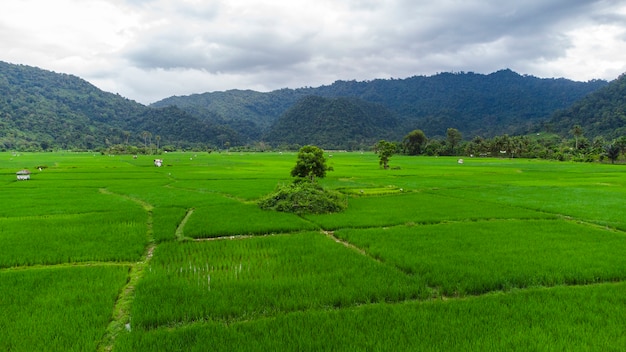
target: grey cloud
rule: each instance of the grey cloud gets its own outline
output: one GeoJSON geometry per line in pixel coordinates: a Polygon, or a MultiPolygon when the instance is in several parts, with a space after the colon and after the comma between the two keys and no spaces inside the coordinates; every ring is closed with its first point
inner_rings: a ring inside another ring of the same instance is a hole
{"type": "MultiPolygon", "coordinates": [[[[511,68],[523,74],[536,74],[538,66],[566,58],[570,49],[577,44],[571,34],[573,30],[599,24],[611,24],[624,27],[624,14],[614,9],[624,6],[617,0],[537,0],[515,1],[487,0],[428,0],[326,0],[254,1],[232,0],[192,1],[157,0],[119,0],[131,7],[141,19],[141,23],[128,28],[129,42],[116,52],[132,73],[133,80],[155,81],[155,77],[168,80],[166,85],[124,83],[137,95],[142,90],[150,90],[150,98],[186,93],[183,89],[195,89],[187,93],[238,88],[271,89],[329,84],[338,79],[357,80],[408,76],[448,71],[470,71],[486,73],[505,68],[511,68]]],[[[565,71],[553,66],[539,72],[548,74],[565,71]]],[[[570,58],[571,66],[582,61],[570,58]]],[[[591,52],[585,63],[594,60],[591,52]]]]}
{"type": "Polygon", "coordinates": [[[385,41],[396,48],[396,53],[424,58],[438,54],[459,55],[456,60],[477,61],[470,57],[460,57],[475,52],[482,52],[481,48],[490,47],[495,56],[485,56],[478,58],[483,61],[499,61],[501,65],[506,65],[502,59],[506,58],[515,60],[559,57],[564,55],[571,42],[561,34],[564,28],[572,28],[577,24],[581,24],[580,14],[593,8],[588,1],[530,2],[519,4],[503,3],[498,1],[491,4],[484,2],[464,2],[458,5],[444,8],[428,7],[407,4],[404,12],[395,16],[396,24],[383,31],[385,41]]]}
{"type": "Polygon", "coordinates": [[[191,18],[195,18],[199,20],[209,20],[215,18],[220,13],[221,5],[216,1],[211,1],[204,3],[200,4],[188,5],[181,5],[177,10],[181,16],[191,18]]]}
{"type": "Polygon", "coordinates": [[[223,72],[243,72],[262,68],[267,69],[280,69],[307,60],[309,55],[306,49],[296,44],[287,45],[279,39],[268,37],[243,40],[237,37],[231,41],[226,40],[214,41],[187,42],[175,37],[153,42],[130,49],[127,54],[127,58],[136,66],[148,69],[165,68],[163,69],[186,68],[203,70],[214,73],[223,72]]]}
{"type": "MultiPolygon", "coordinates": [[[[339,13],[337,27],[325,28],[315,26],[304,31],[295,23],[289,23],[282,19],[273,19],[271,14],[236,20],[238,33],[230,33],[228,24],[211,22],[173,23],[155,33],[148,33],[138,39],[135,45],[126,52],[127,57],[138,67],[151,68],[187,68],[202,69],[211,72],[241,72],[261,69],[278,70],[318,58],[322,61],[350,59],[357,63],[370,56],[395,55],[385,59],[392,61],[404,58],[417,58],[435,53],[460,53],[473,46],[494,43],[504,40],[514,52],[529,57],[554,57],[562,54],[568,43],[557,36],[557,25],[564,21],[572,21],[571,16],[589,5],[588,1],[559,1],[549,2],[526,2],[520,5],[507,3],[478,1],[443,3],[405,1],[391,2],[350,2],[347,7],[355,12],[339,13]],[[518,48],[525,43],[533,50],[518,48]],[[298,28],[293,34],[288,24],[298,28]]],[[[216,5],[210,9],[211,19],[219,12],[216,5]]],[[[190,11],[191,7],[182,7],[182,12],[190,11]]]]}
{"type": "Polygon", "coordinates": [[[124,50],[125,57],[136,66],[147,69],[165,68],[163,69],[186,68],[205,70],[213,73],[229,71],[238,72],[262,68],[269,69],[280,69],[307,60],[310,56],[306,36],[294,36],[287,32],[281,32],[283,28],[265,28],[257,24],[251,24],[247,27],[238,27],[238,31],[230,31],[230,28],[208,22],[202,27],[203,22],[197,23],[191,23],[185,26],[180,23],[175,22],[154,30],[145,32],[124,50]]]}

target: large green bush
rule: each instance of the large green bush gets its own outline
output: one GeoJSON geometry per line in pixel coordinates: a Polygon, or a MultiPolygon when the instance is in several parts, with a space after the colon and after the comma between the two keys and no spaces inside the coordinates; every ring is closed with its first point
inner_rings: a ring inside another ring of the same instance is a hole
{"type": "Polygon", "coordinates": [[[347,198],[342,194],[336,191],[325,189],[320,184],[303,179],[298,179],[294,182],[289,184],[280,184],[276,187],[275,191],[259,201],[259,205],[262,209],[301,214],[322,214],[342,211],[347,208],[347,198]]]}

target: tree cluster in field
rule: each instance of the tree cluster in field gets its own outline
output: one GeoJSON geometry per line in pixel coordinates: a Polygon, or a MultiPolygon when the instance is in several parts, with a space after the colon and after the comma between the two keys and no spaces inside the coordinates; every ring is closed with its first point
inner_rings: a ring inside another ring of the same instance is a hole
{"type": "Polygon", "coordinates": [[[556,134],[538,133],[532,135],[518,136],[501,135],[490,138],[476,137],[469,141],[464,141],[460,132],[453,128],[447,129],[447,139],[428,139],[423,131],[415,130],[406,135],[401,143],[397,144],[396,152],[409,155],[446,156],[477,156],[519,158],[534,158],[551,159],[563,161],[567,160],[580,161],[602,161],[607,159],[613,162],[617,161],[621,155],[626,153],[626,135],[609,141],[600,136],[590,140],[584,137],[584,129],[579,125],[575,125],[570,131],[572,138],[562,138],[556,134]]]}
{"type": "Polygon", "coordinates": [[[337,191],[326,189],[316,182],[317,179],[325,177],[327,171],[332,171],[332,167],[327,166],[323,150],[315,146],[309,145],[301,148],[298,154],[297,162],[291,172],[291,176],[296,178],[291,184],[279,184],[274,192],[261,199],[258,204],[262,209],[301,214],[318,214],[339,212],[347,209],[347,201],[346,196],[337,191]]]}
{"type": "Polygon", "coordinates": [[[262,209],[301,214],[319,214],[339,212],[347,209],[347,201],[346,196],[337,191],[326,189],[317,183],[302,179],[291,183],[278,185],[273,193],[259,201],[259,205],[262,209]]]}

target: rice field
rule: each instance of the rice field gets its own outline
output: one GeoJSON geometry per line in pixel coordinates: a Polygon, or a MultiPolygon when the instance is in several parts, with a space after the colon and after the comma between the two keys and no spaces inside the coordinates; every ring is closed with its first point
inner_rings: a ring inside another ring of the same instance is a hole
{"type": "Polygon", "coordinates": [[[0,272],[0,307],[2,311],[0,318],[0,327],[2,334],[0,341],[0,351],[96,351],[109,320],[120,290],[126,281],[129,270],[128,265],[98,265],[82,266],[62,266],[27,268],[0,272]]]}
{"type": "Polygon", "coordinates": [[[164,167],[154,168],[151,156],[112,156],[89,153],[0,153],[0,327],[0,351],[257,351],[278,350],[342,351],[558,350],[619,351],[626,347],[626,256],[626,170],[623,165],[567,163],[536,160],[468,158],[461,166],[454,158],[392,157],[393,170],[380,170],[375,154],[334,152],[328,163],[335,169],[319,182],[349,196],[349,207],[344,213],[300,216],[259,210],[254,202],[290,180],[289,173],[296,161],[296,153],[180,153],[163,154],[164,167]],[[31,181],[16,181],[15,171],[31,169],[31,181]]]}
{"type": "Polygon", "coordinates": [[[535,288],[472,297],[460,300],[434,300],[371,304],[335,310],[316,310],[283,314],[275,317],[228,324],[209,322],[185,325],[172,329],[157,329],[146,332],[124,334],[118,345],[117,351],[207,351],[290,351],[510,351],[621,351],[626,343],[623,327],[626,314],[626,303],[624,299],[625,283],[609,284],[587,286],[535,288]]]}
{"type": "Polygon", "coordinates": [[[391,266],[384,265],[336,243],[333,239],[318,232],[304,232],[294,234],[215,241],[172,243],[163,244],[157,248],[147,273],[138,286],[132,314],[134,326],[143,329],[147,329],[208,320],[227,323],[277,315],[287,312],[348,307],[361,304],[422,298],[428,297],[428,290],[418,277],[408,276],[391,266]]]}
{"type": "Polygon", "coordinates": [[[626,267],[626,234],[564,220],[497,220],[488,221],[453,222],[422,226],[401,226],[383,229],[344,229],[336,232],[337,237],[362,249],[370,256],[400,269],[411,276],[420,277],[443,296],[462,296],[537,286],[578,285],[626,280],[626,273],[622,268],[626,267]]]}
{"type": "Polygon", "coordinates": [[[196,208],[185,227],[186,236],[196,238],[219,237],[241,235],[258,235],[318,229],[316,225],[305,220],[293,214],[263,211],[256,204],[248,203],[243,203],[235,200],[223,199],[223,201],[207,206],[196,208]]]}

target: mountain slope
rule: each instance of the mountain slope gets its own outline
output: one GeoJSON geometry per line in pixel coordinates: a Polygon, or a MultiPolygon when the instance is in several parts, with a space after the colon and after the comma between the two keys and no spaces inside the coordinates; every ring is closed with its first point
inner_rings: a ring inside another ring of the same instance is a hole
{"type": "Polygon", "coordinates": [[[0,62],[0,150],[14,149],[35,150],[54,148],[91,149],[128,142],[138,144],[146,141],[142,137],[144,130],[155,136],[159,134],[163,144],[185,145],[190,143],[215,144],[227,142],[238,143],[236,132],[222,126],[213,125],[209,122],[200,120],[177,108],[161,109],[150,108],[117,95],[102,91],[89,83],[75,76],[48,71],[33,67],[0,62]]]}
{"type": "Polygon", "coordinates": [[[564,135],[569,135],[572,128],[576,125],[580,125],[583,129],[584,135],[590,138],[598,136],[602,136],[608,139],[616,138],[622,136],[626,136],[626,74],[622,74],[619,78],[611,82],[606,86],[576,102],[569,108],[555,112],[547,122],[543,126],[544,129],[564,135]]]}
{"type": "MultiPolygon", "coordinates": [[[[331,85],[315,88],[283,89],[267,93],[247,91],[235,91],[207,93],[183,97],[171,97],[158,102],[152,106],[166,106],[175,105],[190,112],[193,107],[215,112],[228,122],[243,119],[265,132],[290,107],[305,96],[335,97],[352,97],[382,105],[395,115],[401,122],[403,134],[415,128],[421,129],[429,136],[444,136],[448,127],[458,128],[468,139],[478,135],[488,137],[504,133],[514,134],[519,127],[545,120],[556,110],[565,108],[586,95],[606,85],[605,81],[576,82],[565,79],[545,79],[529,76],[523,76],[509,70],[503,70],[487,75],[468,73],[442,73],[431,77],[419,76],[402,79],[379,79],[365,82],[349,81],[337,81],[331,85]]],[[[196,114],[197,118],[204,119],[203,114],[196,114]]]]}
{"type": "MultiPolygon", "coordinates": [[[[167,98],[148,107],[115,94],[104,92],[80,78],[27,66],[0,62],[0,150],[45,150],[53,148],[76,149],[95,149],[117,144],[143,145],[158,139],[160,144],[186,148],[191,147],[251,145],[258,142],[277,144],[304,144],[317,143],[331,149],[337,147],[354,149],[381,138],[397,140],[413,129],[421,129],[430,137],[444,136],[447,128],[452,127],[461,131],[467,140],[479,135],[488,137],[505,133],[514,134],[546,121],[555,110],[567,108],[577,100],[607,85],[606,81],[575,82],[563,79],[542,79],[518,74],[506,69],[487,75],[468,73],[444,73],[429,77],[419,76],[403,79],[382,79],[365,82],[337,81],[331,85],[314,88],[284,89],[266,93],[238,90],[167,98]]],[[[566,136],[573,123],[582,124],[592,134],[624,134],[623,130],[609,130],[621,127],[620,106],[601,108],[608,104],[591,101],[578,106],[577,111],[554,116],[550,127],[566,136]],[[609,123],[597,122],[595,117],[577,117],[584,111],[602,110],[602,121],[615,120],[609,123]]],[[[606,90],[601,100],[623,100],[623,93],[606,90]]]]}
{"type": "Polygon", "coordinates": [[[288,89],[282,89],[268,93],[264,93],[248,90],[234,90],[197,94],[186,96],[176,96],[167,98],[150,105],[154,107],[176,106],[188,112],[201,120],[211,121],[225,125],[237,132],[240,136],[248,142],[260,140],[263,135],[267,133],[274,122],[288,109],[300,99],[308,95],[305,89],[292,90],[288,89]]]}
{"type": "Polygon", "coordinates": [[[274,145],[300,145],[311,144],[328,149],[360,149],[369,147],[382,138],[399,137],[394,135],[398,125],[398,121],[391,112],[381,105],[368,102],[354,98],[327,98],[316,96],[309,96],[301,99],[284,113],[276,122],[265,139],[274,145]]]}

